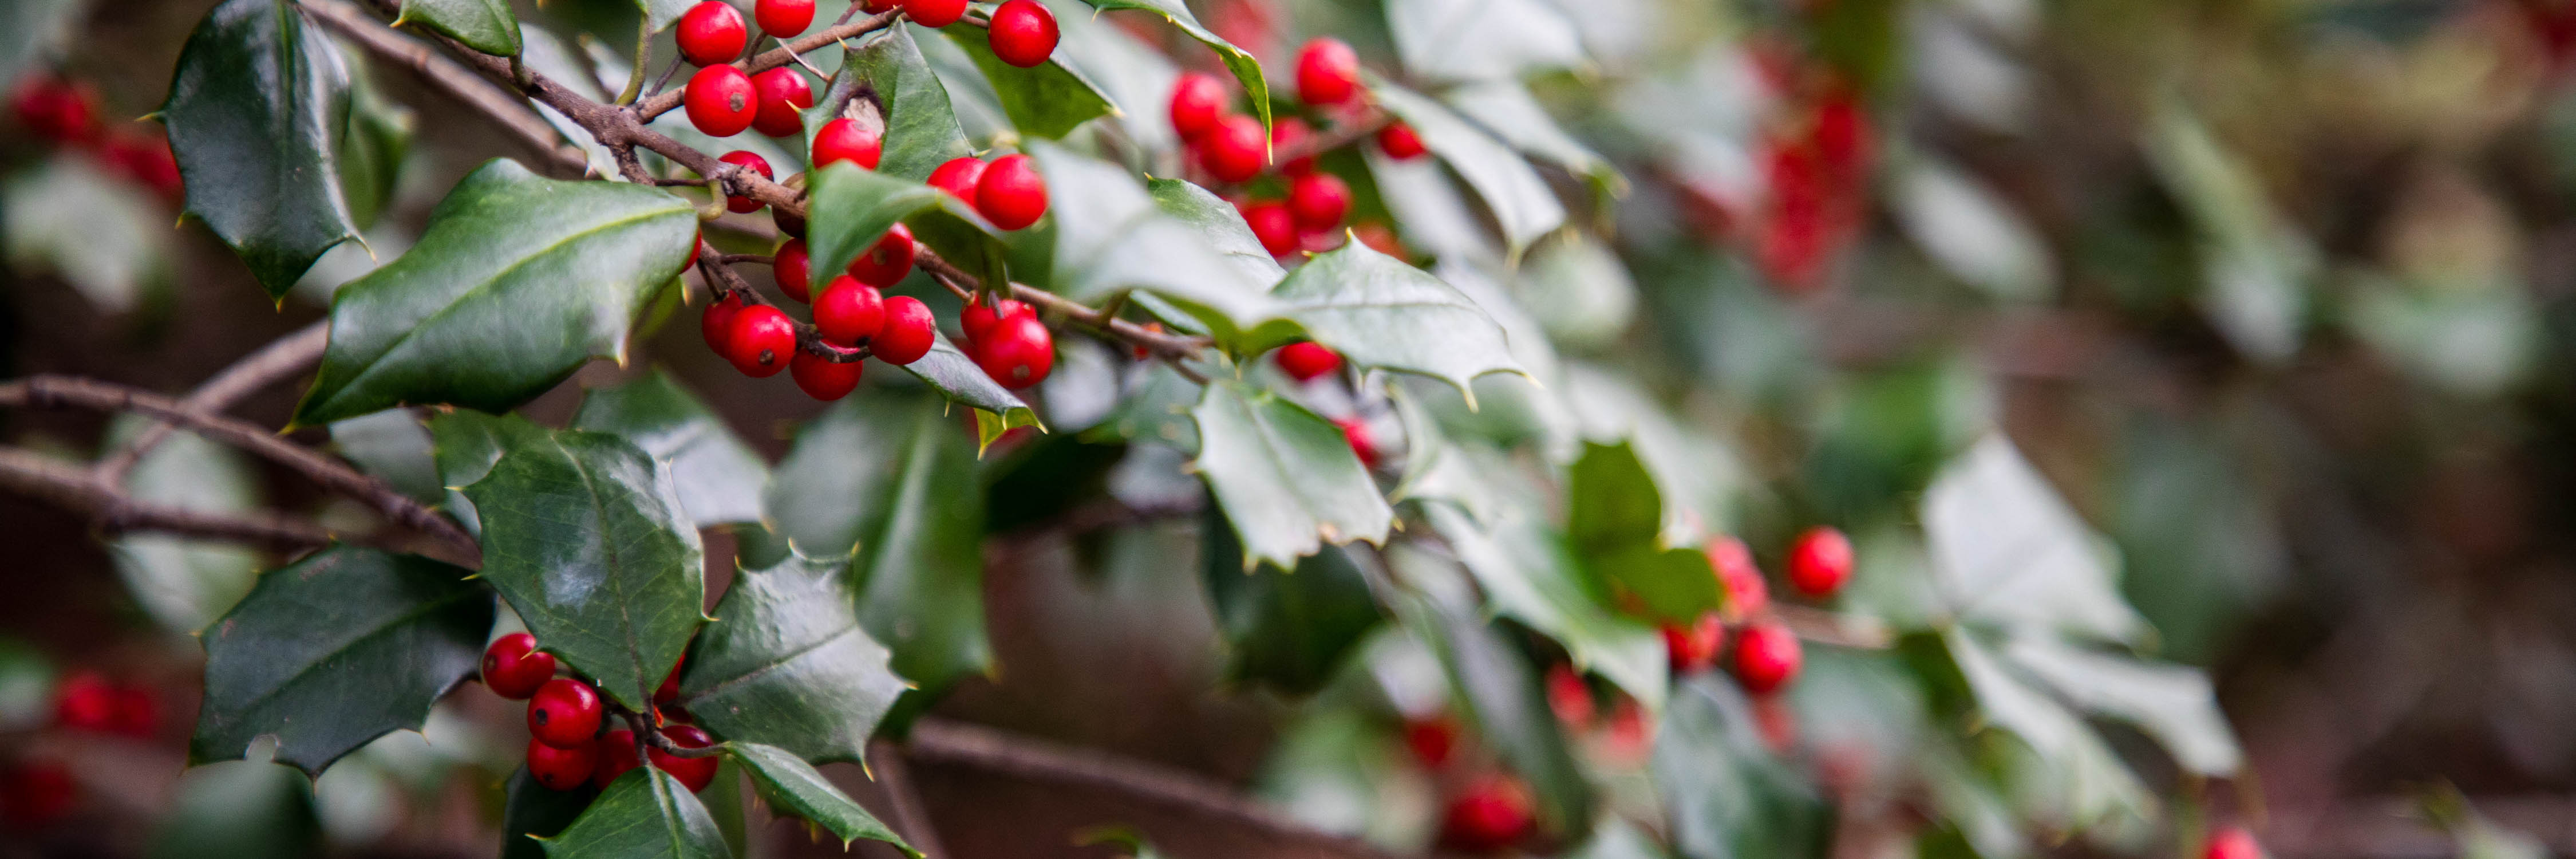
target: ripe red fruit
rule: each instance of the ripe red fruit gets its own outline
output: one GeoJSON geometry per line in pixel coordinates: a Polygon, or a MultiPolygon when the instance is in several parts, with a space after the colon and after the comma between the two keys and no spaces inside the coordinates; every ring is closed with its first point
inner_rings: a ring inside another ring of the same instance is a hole
{"type": "Polygon", "coordinates": [[[59,822],[69,814],[78,801],[79,793],[71,769],[57,760],[30,761],[0,774],[0,819],[14,829],[31,830],[43,828],[59,822]]]}
{"type": "Polygon", "coordinates": [[[1341,430],[1354,453],[1364,466],[1373,468],[1378,464],[1379,454],[1368,426],[1364,421],[1354,417],[1335,418],[1334,424],[1341,430]]]}
{"type": "Polygon", "coordinates": [[[2251,833],[2240,826],[2227,826],[2211,834],[2204,852],[2205,859],[2264,859],[2265,853],[2251,833]]]}
{"type": "Polygon", "coordinates": [[[89,85],[48,76],[31,76],[13,93],[12,108],[18,122],[40,138],[57,143],[71,143],[87,139],[96,129],[97,97],[89,85]]]}
{"type": "Polygon", "coordinates": [[[1230,99],[1224,85],[1214,76],[1196,72],[1184,72],[1178,79],[1171,94],[1168,110],[1171,127],[1184,140],[1190,140],[1215,127],[1225,114],[1230,99]]]}
{"type": "Polygon", "coordinates": [[[901,281],[911,271],[915,258],[915,245],[912,233],[907,226],[897,223],[892,226],[870,249],[853,260],[847,268],[848,274],[862,283],[879,287],[889,287],[901,281]]]}
{"type": "MultiPolygon", "coordinates": [[[[553,679],[557,662],[554,656],[539,650],[534,636],[525,632],[515,632],[496,639],[488,646],[482,661],[482,678],[487,688],[501,697],[513,700],[527,700],[547,681],[553,679]]],[[[720,305],[710,307],[711,314],[717,310],[720,305]]]]}
{"type": "Polygon", "coordinates": [[[1721,619],[1714,611],[1702,615],[1687,628],[1668,622],[1660,625],[1660,632],[1667,648],[1669,665],[1675,675],[1696,673],[1709,668],[1715,664],[1723,645],[1724,629],[1721,619]]]}
{"type": "MultiPolygon", "coordinates": [[[[721,155],[718,160],[723,163],[732,164],[758,174],[765,179],[774,178],[774,173],[766,160],[757,154],[747,151],[738,150],[721,155]]],[[[746,213],[758,210],[766,204],[747,196],[727,195],[728,210],[735,213],[746,213]]]]}
{"type": "Polygon", "coordinates": [[[159,708],[156,694],[148,687],[135,684],[123,684],[116,688],[113,700],[113,717],[107,728],[109,732],[137,739],[150,739],[156,734],[159,721],[159,708]]]}
{"type": "MultiPolygon", "coordinates": [[[[684,92],[685,112],[694,127],[711,136],[728,138],[750,127],[757,115],[756,93],[750,80],[741,70],[729,65],[710,65],[693,74],[684,92]]],[[[708,0],[717,5],[723,5],[717,0],[708,0]]]]}
{"type": "Polygon", "coordinates": [[[885,306],[879,290],[847,275],[834,277],[814,302],[813,321],[824,340],[843,346],[854,346],[867,339],[875,336],[885,323],[885,306]]]}
{"type": "Polygon", "coordinates": [[[1023,315],[1034,315],[1034,310],[1024,303],[1014,299],[1001,299],[992,307],[987,308],[983,295],[979,294],[963,308],[960,314],[960,323],[969,343],[979,342],[985,339],[990,331],[1002,320],[1023,315]]]}
{"type": "Polygon", "coordinates": [[[861,126],[855,119],[844,117],[827,122],[815,135],[812,147],[812,163],[817,170],[838,161],[849,161],[869,170],[874,170],[880,162],[882,154],[882,139],[879,131],[861,126]]]}
{"type": "Polygon", "coordinates": [[[1408,160],[1425,154],[1427,150],[1418,134],[1408,125],[1399,121],[1388,123],[1377,132],[1376,139],[1379,146],[1386,155],[1397,160],[1408,160]]]}
{"type": "Polygon", "coordinates": [[[1058,44],[1060,34],[1058,25],[1051,12],[1038,0],[1006,0],[991,12],[989,31],[989,44],[996,56],[1011,65],[1023,68],[1034,67],[1047,61],[1058,44]]]}
{"type": "Polygon", "coordinates": [[[1747,626],[1739,637],[1735,655],[1735,670],[1739,681],[1752,695],[1765,695],[1777,690],[1794,678],[1800,668],[1802,657],[1800,642],[1786,626],[1772,621],[1760,621],[1747,626]]]}
{"type": "Polygon", "coordinates": [[[1730,536],[1713,539],[1704,549],[1726,598],[1723,614],[1729,620],[1741,620],[1764,613],[1768,603],[1767,586],[1747,547],[1740,539],[1730,536]]]}
{"type": "Polygon", "coordinates": [[[1362,244],[1380,253],[1400,259],[1409,259],[1409,253],[1391,229],[1382,223],[1369,222],[1360,224],[1353,228],[1353,232],[1362,244]]]}
{"type": "Polygon", "coordinates": [[[1299,247],[1294,219],[1285,203],[1276,201],[1263,201],[1240,207],[1240,212],[1255,236],[1266,250],[1274,256],[1283,256],[1293,252],[1299,247]]]}
{"type": "Polygon", "coordinates": [[[709,67],[729,63],[741,54],[747,45],[749,36],[745,22],[739,12],[730,4],[719,0],[705,0],[685,11],[678,21],[674,34],[680,52],[687,61],[695,65],[709,67]]]}
{"type": "Polygon", "coordinates": [[[871,349],[875,357],[895,365],[910,364],[928,353],[933,345],[936,329],[933,314],[921,301],[909,296],[894,296],[884,302],[885,321],[871,342],[871,349]]]}
{"type": "Polygon", "coordinates": [[[798,135],[802,130],[802,111],[814,105],[812,87],[800,70],[791,65],[774,68],[752,76],[758,106],[753,127],[762,134],[774,137],[789,137],[798,135]]]}
{"type": "Polygon", "coordinates": [[[535,738],[556,748],[588,747],[598,730],[603,714],[601,699],[590,685],[571,678],[555,678],[542,685],[530,699],[527,718],[530,729],[535,738]]]}
{"type": "Polygon", "coordinates": [[[815,14],[815,0],[756,0],[753,17],[762,30],[768,34],[783,39],[794,37],[802,33],[810,26],[815,14]]]}
{"type": "Polygon", "coordinates": [[[669,705],[677,700],[679,692],[679,680],[681,671],[685,664],[685,653],[674,665],[654,693],[652,700],[655,705],[669,705]]]}
{"type": "Polygon", "coordinates": [[[790,374],[798,388],[817,400],[835,401],[854,391],[862,379],[864,363],[856,360],[837,362],[822,356],[799,351],[790,362],[790,374]]]}
{"type": "Polygon", "coordinates": [[[977,186],[988,165],[981,160],[968,155],[950,160],[934,169],[925,182],[929,185],[938,188],[971,205],[976,201],[977,186]]]}
{"type": "Polygon", "coordinates": [[[1516,780],[1505,776],[1491,776],[1475,784],[1451,802],[1443,816],[1441,841],[1452,848],[1472,852],[1487,852],[1501,850],[1520,840],[1531,831],[1534,821],[1534,801],[1528,789],[1516,780]]]}
{"type": "Polygon", "coordinates": [[[66,678],[57,685],[54,696],[54,716],[56,723],[67,729],[104,732],[112,730],[117,721],[116,686],[105,677],[93,672],[80,672],[66,678]]]}
{"type": "Polygon", "coordinates": [[[641,758],[636,748],[635,734],[630,730],[620,728],[605,733],[595,742],[595,763],[591,779],[593,786],[604,789],[621,775],[641,765],[641,758]]]}
{"type": "Polygon", "coordinates": [[[786,368],[797,348],[793,321],[782,311],[768,305],[752,305],[744,308],[733,316],[727,341],[729,348],[728,359],[744,374],[757,378],[769,377],[786,368]]]}
{"type": "Polygon", "coordinates": [[[1276,360],[1282,371],[1299,382],[1307,382],[1337,371],[1342,363],[1341,357],[1331,349],[1310,341],[1300,341],[1280,348],[1276,354],[1276,360]]]}
{"type": "Polygon", "coordinates": [[[1590,725],[1596,715],[1596,706],[1592,690],[1579,673],[1570,664],[1560,663],[1550,667],[1546,677],[1546,692],[1551,711],[1561,723],[1580,730],[1590,725]]]}
{"type": "Polygon", "coordinates": [[[1300,51],[1296,59],[1296,80],[1300,98],[1306,103],[1319,106],[1340,104],[1349,100],[1359,92],[1359,62],[1351,46],[1337,38],[1319,37],[1308,42],[1300,51]]]}
{"type": "MultiPolygon", "coordinates": [[[[1271,156],[1275,158],[1304,149],[1313,136],[1312,128],[1301,119],[1294,117],[1283,117],[1274,121],[1270,134],[1271,156]]],[[[1290,176],[1300,176],[1313,172],[1315,165],[1314,156],[1308,154],[1295,157],[1281,164],[1281,171],[1290,176]]]]}
{"type": "Polygon", "coordinates": [[[1032,314],[1021,314],[999,321],[985,336],[974,341],[977,363],[988,375],[1008,388],[1023,389],[1040,384],[1050,372],[1054,358],[1051,332],[1032,314]]]}
{"type": "Polygon", "coordinates": [[[1803,533],[1792,546],[1788,561],[1788,576],[1794,587],[1807,595],[1820,597],[1832,595],[1843,586],[1851,574],[1854,562],[1853,549],[1847,537],[1840,530],[1827,526],[1818,526],[1803,533]]]}
{"type": "Polygon", "coordinates": [[[900,0],[905,14],[915,22],[933,28],[944,27],[962,18],[970,0],[900,0]]]}
{"type": "MultiPolygon", "coordinates": [[[[721,299],[710,303],[702,317],[702,334],[711,350],[730,359],[731,351],[729,347],[732,320],[747,304],[737,295],[729,295],[721,299]]],[[[528,694],[533,694],[533,685],[528,694]]]]}
{"type": "Polygon", "coordinates": [[[1404,726],[1404,739],[1409,749],[1419,761],[1427,767],[1437,769],[1450,760],[1455,749],[1458,736],[1458,725],[1445,717],[1407,720],[1404,726]]]}
{"type": "Polygon", "coordinates": [[[576,745],[568,748],[548,744],[540,739],[531,739],[526,750],[526,766],[532,778],[546,788],[558,791],[571,790],[592,779],[598,762],[599,751],[596,743],[586,736],[576,745]]]}
{"type": "Polygon", "coordinates": [[[168,197],[176,198],[184,192],[182,175],[165,138],[157,135],[112,133],[102,145],[101,155],[110,164],[127,177],[168,197]]]}
{"type": "MultiPolygon", "coordinates": [[[[671,775],[693,792],[702,791],[713,782],[720,761],[718,757],[681,757],[667,753],[656,747],[647,749],[653,766],[671,775]]],[[[705,748],[713,745],[713,740],[703,729],[689,725],[677,725],[663,729],[663,734],[673,745],[687,749],[705,748]]]]}
{"type": "Polygon", "coordinates": [[[1317,172],[1296,177],[1290,184],[1288,207],[1296,227],[1301,232],[1325,232],[1340,227],[1352,204],[1352,191],[1343,180],[1333,174],[1317,172]]]}
{"type": "Polygon", "coordinates": [[[994,159],[984,170],[978,181],[974,200],[978,213],[1003,230],[1018,230],[1035,223],[1047,211],[1048,193],[1044,178],[1035,167],[1033,159],[1024,154],[1013,154],[994,159]]]}
{"type": "Polygon", "coordinates": [[[789,239],[773,256],[773,273],[776,283],[786,294],[801,302],[810,302],[810,259],[807,247],[801,239],[789,239]]]}
{"type": "Polygon", "coordinates": [[[1602,747],[1604,757],[1617,762],[1631,764],[1644,760],[1651,752],[1653,726],[1636,700],[1625,696],[1620,696],[1608,720],[1602,747]]]}
{"type": "Polygon", "coordinates": [[[1265,144],[1266,138],[1261,123],[1251,116],[1230,115],[1224,117],[1198,140],[1201,165],[1214,177],[1223,182],[1242,182],[1259,174],[1266,160],[1265,144]]]}

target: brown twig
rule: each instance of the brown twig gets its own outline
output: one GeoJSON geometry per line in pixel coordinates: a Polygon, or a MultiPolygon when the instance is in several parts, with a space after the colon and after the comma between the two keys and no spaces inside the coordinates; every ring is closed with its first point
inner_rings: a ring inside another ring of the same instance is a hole
{"type": "Polygon", "coordinates": [[[1884,622],[1874,618],[1836,613],[1806,606],[1774,603],[1770,609],[1773,615],[1790,629],[1798,638],[1814,642],[1855,649],[1885,649],[1893,646],[1895,634],[1884,622]]]}
{"type": "MultiPolygon", "coordinates": [[[[328,345],[329,323],[325,320],[315,322],[277,340],[238,361],[202,383],[180,403],[187,408],[211,414],[223,412],[244,397],[301,372],[318,362],[328,345]]],[[[127,474],[143,456],[164,440],[175,428],[167,422],[155,422],[124,446],[101,460],[94,468],[100,484],[111,487],[122,486],[127,474]]]]}
{"type": "Polygon", "coordinates": [[[326,26],[375,53],[409,69],[431,85],[471,107],[516,137],[524,146],[577,175],[588,170],[588,158],[576,147],[562,143],[555,129],[516,98],[427,46],[375,21],[356,8],[334,0],[302,0],[297,4],[323,22],[326,26]]]}
{"type": "MultiPolygon", "coordinates": [[[[1194,358],[1210,341],[1205,338],[1171,334],[1147,329],[1134,323],[1108,316],[1101,311],[1025,284],[1011,283],[1011,297],[1035,307],[1043,314],[1055,315],[1170,358],[1194,358]]],[[[916,248],[915,264],[931,272],[963,300],[984,289],[981,279],[947,261],[926,246],[916,248]]]]}
{"type": "Polygon", "coordinates": [[[913,781],[907,762],[901,749],[884,740],[872,741],[868,769],[882,784],[891,805],[896,824],[908,844],[923,855],[923,859],[939,859],[947,855],[913,781]]]}
{"type": "Polygon", "coordinates": [[[138,501],[112,484],[102,481],[93,469],[13,448],[0,448],[0,484],[33,498],[89,517],[103,532],[152,531],[184,536],[237,540],[302,548],[325,545],[337,537],[316,523],[265,513],[234,515],[138,501]]]}
{"type": "MultiPolygon", "coordinates": [[[[726,257],[701,244],[698,266],[710,289],[720,301],[726,295],[739,296],[747,304],[768,305],[768,301],[755,290],[725,263],[726,257]]],[[[836,363],[858,362],[873,353],[864,342],[854,347],[845,347],[824,339],[815,325],[804,322],[793,322],[800,350],[836,363]]]]}

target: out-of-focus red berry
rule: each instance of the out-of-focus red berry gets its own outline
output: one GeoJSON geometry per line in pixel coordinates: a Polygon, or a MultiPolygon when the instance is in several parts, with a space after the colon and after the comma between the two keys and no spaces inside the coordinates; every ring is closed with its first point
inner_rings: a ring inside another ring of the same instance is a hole
{"type": "Polygon", "coordinates": [[[1551,667],[1546,676],[1546,693],[1551,710],[1559,721],[1570,728],[1579,730],[1589,727],[1596,716],[1596,705],[1592,691],[1581,675],[1570,664],[1560,663],[1551,667]]]}
{"type": "Polygon", "coordinates": [[[1443,816],[1441,841],[1452,848],[1470,852],[1491,852],[1509,847],[1529,834],[1534,824],[1535,803],[1529,789],[1517,780],[1506,776],[1492,776],[1478,782],[1451,801],[1443,816]]]}
{"type": "Polygon", "coordinates": [[[1746,545],[1739,539],[1732,536],[1723,536],[1709,541],[1704,550],[1709,559],[1725,597],[1724,616],[1728,621],[1740,621],[1766,612],[1768,608],[1767,586],[1746,545]]]}

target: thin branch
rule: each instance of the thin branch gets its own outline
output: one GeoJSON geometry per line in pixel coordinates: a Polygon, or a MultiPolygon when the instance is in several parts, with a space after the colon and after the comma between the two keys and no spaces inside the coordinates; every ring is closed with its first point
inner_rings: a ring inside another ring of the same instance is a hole
{"type": "Polygon", "coordinates": [[[1893,646],[1895,634],[1884,622],[1875,618],[1835,613],[1806,606],[1773,603],[1770,611],[1799,638],[1820,643],[1855,649],[1886,649],[1893,646]]]}
{"type": "Polygon", "coordinates": [[[91,469],[14,448],[0,448],[0,484],[30,497],[85,516],[105,532],[151,531],[183,536],[235,540],[299,548],[325,545],[337,539],[333,533],[314,523],[268,513],[233,515],[134,500],[130,495],[99,479],[91,469]]]}
{"type": "Polygon", "coordinates": [[[884,740],[875,740],[871,745],[869,771],[881,782],[892,806],[895,821],[906,841],[926,859],[939,859],[948,855],[920,797],[901,749],[884,740]]]}
{"type": "MultiPolygon", "coordinates": [[[[747,304],[768,305],[768,301],[755,290],[725,263],[726,257],[702,245],[697,264],[711,291],[720,300],[726,296],[738,296],[747,304]]],[[[847,363],[859,361],[872,354],[864,342],[854,347],[841,346],[824,339],[816,326],[806,322],[793,322],[800,350],[835,363],[847,363]]]]}
{"type": "MultiPolygon", "coordinates": [[[[1167,357],[1194,358],[1210,341],[1202,338],[1151,330],[1131,322],[1106,315],[1101,311],[1025,284],[1011,283],[1011,297],[1035,307],[1044,313],[1054,314],[1167,357]]],[[[915,263],[940,278],[949,281],[947,285],[963,299],[984,289],[981,279],[959,268],[924,245],[916,248],[915,263]]]]}
{"type": "Polygon", "coordinates": [[[483,114],[509,132],[532,151],[577,175],[588,170],[588,160],[578,148],[562,143],[555,129],[518,99],[455,62],[339,0],[300,0],[299,5],[327,26],[370,51],[408,68],[432,85],[483,114]]]}
{"type": "MultiPolygon", "coordinates": [[[[638,735],[645,743],[669,756],[684,758],[700,758],[713,757],[724,754],[726,750],[723,746],[683,747],[678,745],[658,729],[641,730],[638,735]]],[[[633,723],[641,727],[640,717],[633,723]]]]}
{"type": "MultiPolygon", "coordinates": [[[[180,402],[186,408],[211,414],[221,413],[246,396],[306,370],[319,361],[328,344],[329,322],[323,319],[291,333],[250,354],[205,381],[180,402]]],[[[126,476],[141,458],[169,436],[175,427],[165,422],[155,422],[123,447],[101,460],[94,468],[100,483],[111,487],[122,486],[126,476]]]]}

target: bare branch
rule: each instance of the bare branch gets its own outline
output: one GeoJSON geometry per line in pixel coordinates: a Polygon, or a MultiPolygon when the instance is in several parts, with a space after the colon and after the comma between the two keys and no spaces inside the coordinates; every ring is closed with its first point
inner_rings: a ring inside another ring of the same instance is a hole
{"type": "MultiPolygon", "coordinates": [[[[1037,308],[1043,313],[1054,314],[1165,356],[1176,358],[1194,357],[1210,342],[1206,339],[1151,330],[1049,292],[1023,284],[1011,283],[1011,297],[1037,308]]],[[[950,283],[952,291],[962,290],[959,297],[967,298],[984,288],[981,279],[947,261],[926,246],[916,248],[916,264],[950,283]]]]}
{"type": "Polygon", "coordinates": [[[555,129],[516,98],[420,42],[407,37],[341,0],[299,0],[299,5],[334,30],[372,52],[409,69],[435,87],[480,112],[516,137],[523,144],[576,176],[587,171],[589,161],[579,149],[561,142],[555,129]]]}
{"type": "Polygon", "coordinates": [[[184,536],[234,540],[301,548],[329,544],[336,536],[315,523],[264,513],[237,516],[168,505],[140,502],[98,478],[89,468],[13,448],[0,448],[0,486],[89,518],[104,532],[151,531],[184,536]]]}
{"type": "Polygon", "coordinates": [[[1834,613],[1806,606],[1774,603],[1770,611],[1799,638],[1820,643],[1855,649],[1885,649],[1893,646],[1895,634],[1885,623],[1875,618],[1834,613]]]}
{"type": "MultiPolygon", "coordinates": [[[[211,414],[224,412],[241,399],[286,378],[296,375],[318,362],[328,345],[329,322],[323,319],[291,333],[246,356],[204,382],[180,402],[184,407],[211,414]]],[[[95,468],[100,483],[109,487],[121,486],[127,474],[143,456],[168,437],[175,427],[165,422],[156,422],[119,450],[102,459],[95,468]]]]}
{"type": "Polygon", "coordinates": [[[896,823],[907,843],[923,854],[923,859],[939,859],[948,855],[940,841],[911,777],[909,765],[900,750],[881,738],[871,743],[868,770],[881,781],[892,806],[896,823]]]}

